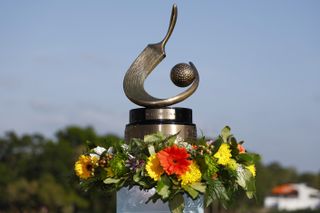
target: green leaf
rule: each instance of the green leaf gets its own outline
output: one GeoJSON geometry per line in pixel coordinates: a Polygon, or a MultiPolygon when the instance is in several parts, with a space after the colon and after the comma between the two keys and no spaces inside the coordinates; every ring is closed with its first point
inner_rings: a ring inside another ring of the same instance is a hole
{"type": "Polygon", "coordinates": [[[205,139],[207,138],[203,136],[201,137],[195,141],[193,141],[195,142],[191,144],[203,145],[206,145],[208,140],[209,139],[205,139]]]}
{"type": "Polygon", "coordinates": [[[178,193],[180,194],[176,194],[173,198],[173,199],[169,201],[169,206],[171,213],[183,213],[184,207],[184,199],[182,195],[182,194],[178,193]]]}
{"type": "Polygon", "coordinates": [[[155,154],[155,149],[153,145],[149,145],[148,148],[148,149],[150,156],[154,154],[155,154]]]}
{"type": "Polygon", "coordinates": [[[255,194],[256,189],[255,184],[255,179],[252,174],[248,169],[242,167],[242,169],[238,169],[237,172],[237,178],[236,182],[245,190],[248,198],[251,199],[255,194]]]}
{"type": "Polygon", "coordinates": [[[160,132],[157,133],[149,135],[145,135],[144,138],[143,142],[144,141],[146,143],[153,143],[161,141],[165,139],[165,136],[160,132]]]}
{"type": "Polygon", "coordinates": [[[199,192],[198,192],[190,186],[188,185],[183,185],[182,187],[194,200],[199,194],[199,192]]]}
{"type": "Polygon", "coordinates": [[[257,162],[261,161],[261,156],[259,154],[251,153],[250,153],[253,157],[254,164],[259,163],[257,162]]]}
{"type": "Polygon", "coordinates": [[[256,154],[250,153],[242,153],[237,156],[237,158],[239,162],[240,163],[248,166],[256,163],[260,160],[260,156],[256,154]]]}
{"type": "Polygon", "coordinates": [[[147,144],[145,143],[140,139],[133,138],[129,144],[129,152],[133,152],[131,153],[137,152],[141,149],[145,147],[147,144]]]}
{"type": "Polygon", "coordinates": [[[228,137],[231,135],[231,128],[228,126],[226,126],[222,129],[221,134],[222,138],[224,142],[227,142],[228,137]]]}
{"type": "Polygon", "coordinates": [[[179,185],[180,187],[180,181],[177,180],[179,179],[174,178],[170,178],[171,183],[174,185],[179,185]]]}
{"type": "Polygon", "coordinates": [[[205,204],[206,208],[213,200],[219,200],[222,204],[225,207],[230,199],[227,193],[227,191],[225,187],[222,183],[222,182],[218,180],[215,180],[213,181],[208,182],[208,187],[205,194],[205,204]]]}
{"type": "Polygon", "coordinates": [[[169,186],[162,184],[158,184],[157,189],[157,193],[164,199],[168,198],[170,194],[169,186]]]}
{"type": "Polygon", "coordinates": [[[175,134],[170,136],[166,139],[167,141],[168,146],[172,146],[176,140],[177,136],[180,132],[179,132],[175,134]]]}
{"type": "Polygon", "coordinates": [[[150,185],[144,181],[139,181],[139,183],[138,181],[139,185],[145,188],[150,188],[150,185]]]}
{"type": "Polygon", "coordinates": [[[206,192],[204,196],[204,205],[205,207],[209,207],[211,203],[212,203],[214,199],[212,195],[211,197],[211,194],[207,192],[206,192]]]}
{"type": "Polygon", "coordinates": [[[115,187],[117,190],[123,187],[125,184],[127,180],[127,178],[121,178],[119,182],[115,184],[115,187]]]}
{"type": "Polygon", "coordinates": [[[137,173],[134,174],[133,179],[135,182],[139,182],[141,178],[140,179],[140,175],[138,171],[137,173]]]}
{"type": "Polygon", "coordinates": [[[251,191],[246,191],[246,194],[249,199],[251,199],[255,196],[255,192],[251,191]]]}
{"type": "Polygon", "coordinates": [[[110,178],[106,178],[103,182],[106,184],[112,184],[117,183],[121,180],[120,179],[110,178]]]}
{"type": "Polygon", "coordinates": [[[87,140],[85,143],[88,148],[88,149],[92,149],[96,147],[96,144],[93,142],[87,140]]]}
{"type": "Polygon", "coordinates": [[[165,199],[168,198],[170,194],[170,189],[169,191],[170,185],[170,181],[166,176],[162,176],[158,182],[156,189],[157,193],[163,198],[161,199],[165,199]]]}
{"type": "Polygon", "coordinates": [[[154,194],[150,197],[148,199],[145,203],[148,204],[151,200],[153,203],[157,202],[157,200],[161,199],[161,196],[160,196],[156,193],[154,194]]]}
{"type": "Polygon", "coordinates": [[[221,136],[219,136],[219,137],[215,139],[214,144],[213,142],[214,147],[212,151],[213,155],[214,154],[218,151],[220,147],[223,142],[223,140],[221,136]]]}
{"type": "Polygon", "coordinates": [[[196,182],[192,184],[191,183],[191,187],[196,190],[202,193],[205,193],[206,189],[206,185],[204,183],[196,182]]]}
{"type": "Polygon", "coordinates": [[[237,172],[237,178],[236,182],[244,189],[246,190],[247,189],[246,185],[247,179],[248,179],[252,176],[251,175],[250,171],[247,170],[243,168],[242,169],[238,169],[237,172]]]}
{"type": "Polygon", "coordinates": [[[229,200],[229,199],[226,189],[222,183],[223,182],[218,181],[214,181],[214,191],[218,199],[223,201],[224,200],[229,200]]]}
{"type": "Polygon", "coordinates": [[[237,148],[238,144],[236,138],[232,136],[233,137],[229,137],[229,141],[228,141],[231,145],[233,147],[237,148]]]}
{"type": "Polygon", "coordinates": [[[248,153],[241,153],[243,154],[239,154],[237,157],[239,161],[239,163],[241,163],[245,165],[249,165],[254,164],[254,159],[252,155],[248,153]]]}
{"type": "Polygon", "coordinates": [[[215,160],[214,160],[212,156],[205,154],[204,157],[204,164],[199,168],[202,168],[203,178],[207,179],[211,179],[212,175],[218,171],[217,165],[215,160]]]}

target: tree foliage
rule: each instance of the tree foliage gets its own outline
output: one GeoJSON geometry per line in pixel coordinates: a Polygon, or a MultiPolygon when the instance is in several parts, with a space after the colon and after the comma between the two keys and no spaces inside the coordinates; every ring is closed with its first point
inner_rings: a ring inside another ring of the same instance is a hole
{"type": "Polygon", "coordinates": [[[2,137],[0,137],[0,186],[1,191],[0,196],[0,212],[11,212],[80,212],[115,212],[115,195],[102,192],[86,193],[80,190],[73,172],[73,167],[77,156],[83,152],[85,148],[83,144],[87,140],[99,141],[102,142],[108,140],[120,140],[117,137],[112,135],[98,136],[92,127],[82,128],[74,126],[70,126],[56,133],[56,137],[52,140],[38,134],[19,136],[13,132],[8,132],[2,137]]]}

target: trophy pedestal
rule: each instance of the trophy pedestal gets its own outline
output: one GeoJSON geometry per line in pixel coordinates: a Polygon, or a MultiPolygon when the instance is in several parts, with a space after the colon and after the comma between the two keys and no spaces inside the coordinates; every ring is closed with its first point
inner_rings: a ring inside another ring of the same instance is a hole
{"type": "Polygon", "coordinates": [[[143,139],[145,135],[152,134],[159,132],[163,133],[166,136],[177,134],[177,140],[195,140],[197,136],[196,131],[196,125],[192,123],[192,110],[187,108],[171,108],[167,107],[165,108],[139,108],[130,110],[130,115],[129,124],[126,125],[125,134],[125,141],[128,142],[133,138],[139,138],[143,139]]]}
{"type": "MultiPolygon", "coordinates": [[[[141,191],[138,187],[134,187],[129,190],[126,187],[117,192],[117,213],[166,213],[171,212],[169,208],[168,203],[164,203],[159,199],[155,204],[151,201],[147,204],[145,204],[149,197],[155,193],[155,189],[151,189],[147,191],[141,191]]],[[[184,213],[204,213],[203,202],[203,197],[193,200],[186,195],[184,195],[185,205],[184,213]]]]}
{"type": "MultiPolygon", "coordinates": [[[[177,134],[177,141],[190,140],[196,140],[197,136],[196,131],[196,125],[192,123],[192,110],[187,108],[171,108],[168,107],[164,108],[142,108],[132,109],[130,112],[130,122],[126,125],[125,134],[125,140],[128,144],[132,138],[138,138],[143,139],[145,135],[152,134],[159,132],[163,133],[166,136],[177,134]]],[[[160,199],[154,204],[151,200],[147,205],[146,202],[149,197],[155,193],[155,189],[152,189],[145,191],[140,190],[139,187],[134,187],[130,190],[124,188],[117,192],[117,213],[166,213],[170,211],[168,203],[163,203],[160,199]]],[[[184,213],[203,213],[203,199],[202,197],[196,200],[193,200],[186,195],[184,196],[185,204],[184,213]]]]}

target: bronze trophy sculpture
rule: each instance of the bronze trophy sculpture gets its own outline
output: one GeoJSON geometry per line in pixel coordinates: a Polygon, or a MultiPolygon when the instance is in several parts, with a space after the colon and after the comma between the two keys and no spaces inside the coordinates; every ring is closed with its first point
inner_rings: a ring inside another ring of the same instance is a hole
{"type": "Polygon", "coordinates": [[[176,86],[185,87],[191,85],[187,90],[173,97],[165,99],[159,99],[152,96],[145,91],[144,86],[144,82],[148,76],[153,70],[165,57],[165,46],[173,31],[177,20],[177,6],[173,5],[171,17],[168,31],[163,40],[158,43],[148,45],[140,54],[132,64],[128,70],[124,78],[123,85],[124,91],[127,97],[133,102],[138,105],[146,107],[130,110],[130,123],[126,126],[125,136],[126,142],[132,138],[143,138],[144,135],[160,131],[167,135],[179,133],[180,138],[185,139],[196,138],[196,129],[194,124],[192,124],[192,110],[185,108],[168,108],[168,106],[175,104],[184,100],[195,92],[199,84],[199,75],[197,69],[191,62],[188,64],[183,63],[175,65],[171,71],[171,79],[176,86]]]}
{"type": "MultiPolygon", "coordinates": [[[[192,123],[192,110],[187,108],[181,108],[167,107],[183,101],[195,92],[199,84],[199,75],[197,70],[193,63],[181,63],[174,66],[171,71],[171,79],[176,86],[183,87],[190,86],[185,91],[173,97],[165,99],[156,98],[147,93],[144,88],[144,82],[148,76],[154,69],[165,57],[165,46],[169,39],[174,29],[177,18],[177,6],[173,5],[169,27],[168,31],[163,40],[158,43],[148,45],[140,54],[132,64],[128,70],[124,78],[123,85],[124,91],[126,95],[132,102],[146,108],[139,108],[130,110],[130,118],[125,130],[125,140],[128,144],[132,138],[142,138],[146,135],[159,132],[167,136],[177,134],[177,140],[196,140],[197,136],[196,131],[196,125],[192,123]]],[[[117,212],[169,212],[168,205],[159,201],[154,204],[144,204],[148,197],[154,193],[154,190],[142,191],[135,187],[130,190],[124,189],[120,190],[117,194],[117,212]]],[[[203,212],[202,198],[195,201],[190,199],[186,201],[186,207],[184,212],[203,212]]]]}

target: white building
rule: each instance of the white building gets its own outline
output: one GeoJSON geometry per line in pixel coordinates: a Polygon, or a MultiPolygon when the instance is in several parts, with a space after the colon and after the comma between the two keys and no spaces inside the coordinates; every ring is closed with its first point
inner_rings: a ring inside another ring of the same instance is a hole
{"type": "Polygon", "coordinates": [[[320,208],[320,191],[314,188],[309,187],[304,184],[286,184],[275,187],[272,191],[272,195],[265,198],[264,203],[265,208],[275,208],[279,210],[285,210],[290,211],[306,209],[310,209],[314,210],[315,209],[320,208]]]}

